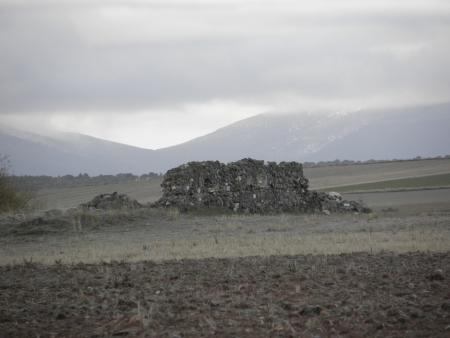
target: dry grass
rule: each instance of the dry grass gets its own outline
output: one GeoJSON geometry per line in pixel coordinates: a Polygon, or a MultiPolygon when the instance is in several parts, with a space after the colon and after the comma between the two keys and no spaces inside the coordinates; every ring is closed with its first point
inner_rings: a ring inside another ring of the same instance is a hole
{"type": "Polygon", "coordinates": [[[374,218],[350,216],[340,220],[315,215],[303,216],[282,215],[269,217],[255,216],[246,216],[206,218],[188,218],[182,216],[167,223],[172,223],[174,230],[165,229],[163,224],[159,229],[152,225],[128,230],[92,233],[82,233],[64,238],[45,238],[35,242],[3,243],[0,250],[0,265],[30,261],[51,264],[55,262],[71,263],[84,262],[94,263],[104,261],[131,261],[150,260],[157,261],[192,258],[257,256],[311,254],[332,254],[358,252],[364,251],[374,253],[384,250],[397,252],[420,251],[432,251],[441,252],[450,250],[450,229],[446,225],[450,216],[446,216],[442,219],[430,217],[428,224],[424,223],[426,217],[399,222],[394,218],[374,218]]]}

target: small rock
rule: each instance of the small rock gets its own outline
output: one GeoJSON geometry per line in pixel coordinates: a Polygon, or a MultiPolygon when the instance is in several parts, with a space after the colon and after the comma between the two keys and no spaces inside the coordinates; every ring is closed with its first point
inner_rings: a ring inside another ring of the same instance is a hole
{"type": "Polygon", "coordinates": [[[289,311],[293,311],[298,309],[296,305],[295,305],[285,301],[280,303],[280,308],[281,306],[284,310],[289,311]]]}
{"type": "Polygon", "coordinates": [[[303,307],[301,311],[300,312],[301,315],[306,316],[314,315],[318,315],[321,313],[322,309],[320,306],[312,305],[308,305],[304,307],[303,307]]]}
{"type": "Polygon", "coordinates": [[[66,318],[65,314],[63,313],[58,313],[55,318],[55,319],[60,320],[62,320],[66,318]]]}
{"type": "Polygon", "coordinates": [[[377,330],[381,330],[386,326],[382,323],[378,323],[375,328],[377,330]]]}
{"type": "Polygon", "coordinates": [[[399,315],[399,311],[396,309],[389,309],[386,313],[386,315],[390,317],[394,317],[399,315]]]}
{"type": "Polygon", "coordinates": [[[413,319],[416,319],[421,317],[422,315],[420,310],[414,308],[410,308],[412,309],[409,309],[408,314],[409,312],[409,317],[413,319]]]}
{"type": "Polygon", "coordinates": [[[435,290],[441,288],[441,283],[434,281],[430,284],[431,289],[435,290]]]}
{"type": "Polygon", "coordinates": [[[341,201],[343,199],[341,194],[337,192],[328,192],[328,196],[333,199],[336,200],[341,201]]]}
{"type": "Polygon", "coordinates": [[[221,303],[220,301],[216,299],[212,299],[210,302],[210,305],[213,307],[218,307],[221,303]]]}
{"type": "Polygon", "coordinates": [[[428,279],[431,281],[440,281],[445,279],[443,271],[440,269],[436,269],[433,273],[427,276],[427,280],[428,279]]]}
{"type": "Polygon", "coordinates": [[[449,312],[450,312],[450,301],[448,301],[444,303],[441,306],[442,310],[449,312]]]}
{"type": "Polygon", "coordinates": [[[233,307],[240,309],[248,309],[252,307],[247,303],[243,302],[242,302],[235,304],[235,306],[233,307]]]}

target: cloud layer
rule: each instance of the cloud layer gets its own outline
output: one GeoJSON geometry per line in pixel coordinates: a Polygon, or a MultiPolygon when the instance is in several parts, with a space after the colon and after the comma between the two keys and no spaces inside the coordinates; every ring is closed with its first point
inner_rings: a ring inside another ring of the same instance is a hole
{"type": "Polygon", "coordinates": [[[450,4],[447,0],[399,1],[268,1],[105,1],[86,1],[0,1],[0,114],[9,115],[69,116],[101,114],[158,116],[163,110],[167,114],[194,114],[186,107],[210,105],[212,115],[217,114],[219,121],[224,107],[231,105],[245,116],[256,112],[315,109],[352,109],[369,106],[400,105],[450,100],[450,43],[450,4]],[[224,106],[217,109],[217,102],[225,102],[224,106]]]}

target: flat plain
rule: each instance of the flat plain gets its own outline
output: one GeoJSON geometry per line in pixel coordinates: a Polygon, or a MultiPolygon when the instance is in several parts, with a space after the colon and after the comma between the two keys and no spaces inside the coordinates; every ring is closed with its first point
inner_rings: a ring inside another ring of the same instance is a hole
{"type": "Polygon", "coordinates": [[[328,166],[308,168],[304,168],[305,176],[310,180],[310,184],[313,189],[325,189],[351,185],[384,181],[418,177],[450,173],[450,159],[434,159],[430,160],[417,160],[403,161],[387,162],[367,164],[358,164],[334,166],[328,166]]]}
{"type": "MultiPolygon", "coordinates": [[[[428,176],[446,174],[450,174],[450,159],[435,159],[431,160],[405,161],[367,164],[358,164],[342,166],[332,166],[308,168],[304,169],[305,176],[309,179],[311,189],[332,190],[338,190],[350,185],[363,184],[378,182],[382,182],[385,189],[403,187],[389,183],[394,180],[419,178],[423,179],[428,176]]],[[[154,202],[162,195],[160,186],[162,179],[158,178],[147,181],[134,181],[126,183],[105,185],[84,186],[72,188],[61,188],[45,189],[38,191],[37,198],[43,209],[64,209],[75,207],[79,204],[85,202],[102,193],[110,193],[114,191],[127,194],[143,203],[154,202]]],[[[428,187],[430,183],[426,182],[419,188],[428,187]]],[[[447,181],[443,181],[442,186],[448,186],[447,181]]],[[[442,184],[433,184],[434,189],[442,184]]],[[[366,186],[356,190],[367,190],[366,186]]],[[[443,202],[447,202],[450,200],[445,198],[443,202]]]]}
{"type": "Polygon", "coordinates": [[[147,181],[133,181],[125,183],[98,185],[83,186],[67,188],[58,188],[44,189],[37,191],[37,201],[42,209],[66,209],[78,206],[80,204],[90,200],[99,194],[115,192],[114,191],[128,195],[142,203],[155,202],[161,195],[161,190],[160,185],[162,181],[160,178],[147,181]]]}
{"type": "MultiPolygon", "coordinates": [[[[125,336],[154,337],[362,337],[449,337],[450,330],[450,189],[435,186],[416,189],[352,192],[343,194],[345,198],[363,201],[375,211],[369,214],[280,214],[276,215],[182,214],[173,209],[158,210],[147,208],[129,211],[86,212],[82,228],[57,217],[44,223],[33,215],[21,215],[24,221],[16,223],[3,219],[0,225],[0,336],[17,337],[125,336]]],[[[368,165],[306,169],[313,187],[344,185],[352,175],[358,183],[443,174],[450,162],[446,160],[431,160],[368,165]]],[[[160,195],[159,180],[146,182],[46,190],[38,194],[49,203],[47,207],[70,208],[101,193],[116,191],[128,193],[142,202],[155,201],[160,195]]]]}

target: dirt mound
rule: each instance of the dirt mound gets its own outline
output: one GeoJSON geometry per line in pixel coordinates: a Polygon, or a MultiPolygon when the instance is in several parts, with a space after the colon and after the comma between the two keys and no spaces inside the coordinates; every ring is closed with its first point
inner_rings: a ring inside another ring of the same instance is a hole
{"type": "Polygon", "coordinates": [[[242,160],[225,164],[215,161],[191,162],[172,169],[167,172],[162,183],[163,196],[156,204],[162,206],[174,206],[184,210],[206,208],[218,208],[240,212],[254,213],[293,212],[366,212],[370,210],[356,202],[343,201],[338,193],[320,193],[308,190],[308,180],[304,177],[302,164],[295,162],[267,162],[250,159],[242,159],[242,160]]]}
{"type": "Polygon", "coordinates": [[[134,199],[131,199],[128,195],[124,194],[119,194],[116,192],[109,194],[101,194],[95,197],[90,201],[86,203],[80,205],[80,208],[89,210],[94,209],[108,210],[125,209],[137,209],[143,207],[140,203],[134,199]]]}

